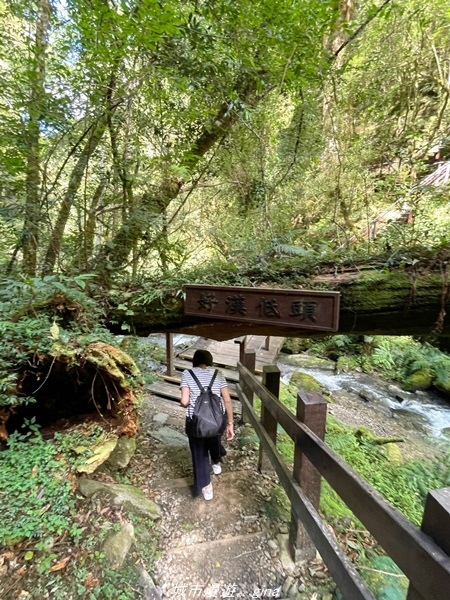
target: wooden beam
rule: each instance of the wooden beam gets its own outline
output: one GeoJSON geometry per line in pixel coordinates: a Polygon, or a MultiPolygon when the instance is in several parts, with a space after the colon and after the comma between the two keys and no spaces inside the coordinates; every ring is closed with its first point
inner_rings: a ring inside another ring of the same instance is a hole
{"type": "MultiPolygon", "coordinates": [[[[289,272],[289,287],[295,287],[297,277],[299,288],[306,286],[310,289],[326,289],[340,292],[339,333],[407,335],[425,335],[435,332],[441,336],[450,337],[450,299],[446,291],[446,284],[440,272],[427,269],[420,270],[418,263],[414,270],[410,268],[385,269],[382,265],[379,270],[362,268],[310,277],[309,281],[301,270],[289,272]]],[[[157,300],[154,305],[133,306],[134,313],[126,319],[138,335],[146,335],[153,332],[169,331],[201,336],[218,341],[231,339],[246,335],[293,337],[307,337],[324,336],[323,332],[280,325],[276,323],[251,323],[244,321],[226,321],[215,318],[184,315],[184,301],[171,290],[166,290],[166,296],[157,300]]],[[[124,318],[111,311],[110,320],[122,323],[124,318]]],[[[256,285],[270,285],[270,281],[263,281],[261,276],[256,285]]],[[[121,332],[118,324],[117,331],[121,332]]]]}
{"type": "Polygon", "coordinates": [[[166,371],[169,376],[173,376],[175,374],[174,361],[173,335],[172,333],[166,333],[166,359],[167,371],[166,371]]]}

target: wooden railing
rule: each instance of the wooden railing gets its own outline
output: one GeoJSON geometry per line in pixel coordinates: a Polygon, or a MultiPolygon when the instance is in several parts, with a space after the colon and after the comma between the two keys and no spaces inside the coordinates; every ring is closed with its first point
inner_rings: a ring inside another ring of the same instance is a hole
{"type": "Polygon", "coordinates": [[[448,600],[450,593],[450,487],[428,493],[421,530],[412,524],[324,443],[327,403],[317,392],[300,391],[297,400],[297,415],[292,414],[279,400],[280,372],[276,366],[264,367],[262,383],[254,376],[254,351],[242,352],[238,368],[240,377],[237,389],[243,412],[243,419],[251,423],[260,440],[259,469],[263,470],[270,462],[291,503],[292,513],[289,536],[289,545],[294,559],[307,556],[312,549],[319,552],[336,584],[346,600],[375,599],[372,594],[319,515],[320,481],[323,476],[354,514],[358,518],[410,581],[407,600],[448,600]],[[294,465],[291,471],[276,448],[278,424],[294,441],[294,465]],[[261,401],[261,416],[257,415],[252,407],[255,394],[261,401]]]}

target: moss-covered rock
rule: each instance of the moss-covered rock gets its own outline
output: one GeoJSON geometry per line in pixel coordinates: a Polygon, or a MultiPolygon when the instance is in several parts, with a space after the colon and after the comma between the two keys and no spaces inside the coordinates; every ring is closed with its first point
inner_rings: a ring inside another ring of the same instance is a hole
{"type": "Polygon", "coordinates": [[[322,388],[321,384],[312,376],[308,374],[300,372],[296,372],[292,374],[290,382],[290,387],[293,386],[298,389],[304,389],[310,391],[316,391],[320,392],[322,388]]]}
{"type": "Polygon", "coordinates": [[[136,438],[131,438],[123,436],[119,438],[116,445],[114,449],[107,460],[107,464],[113,468],[117,468],[122,469],[128,466],[131,459],[134,455],[136,451],[136,438]]]}
{"type": "Polygon", "coordinates": [[[309,354],[292,354],[282,358],[281,362],[291,365],[308,369],[318,369],[325,370],[334,371],[336,366],[335,362],[331,360],[314,356],[310,356],[309,354]]]}
{"type": "Polygon", "coordinates": [[[288,391],[295,399],[295,406],[296,404],[296,399],[298,391],[301,390],[312,391],[320,393],[323,397],[330,401],[331,399],[329,390],[325,387],[316,379],[312,376],[308,374],[300,372],[296,372],[292,374],[289,386],[288,387],[288,391]]]}
{"type": "Polygon", "coordinates": [[[77,470],[80,473],[93,474],[98,468],[100,466],[108,460],[116,447],[118,442],[118,436],[111,435],[109,439],[103,440],[90,449],[92,454],[87,458],[84,459],[83,463],[78,465],[77,470]]]}
{"type": "Polygon", "coordinates": [[[405,386],[409,391],[424,390],[430,388],[433,383],[433,379],[434,377],[433,372],[430,368],[426,368],[420,370],[413,373],[407,378],[405,382],[405,386]]]}
{"type": "Polygon", "coordinates": [[[399,447],[396,443],[388,443],[383,446],[383,450],[385,455],[388,460],[392,463],[398,464],[403,462],[401,451],[399,447]]]}
{"type": "Polygon", "coordinates": [[[161,511],[158,505],[149,499],[140,488],[129,485],[103,482],[89,479],[85,477],[81,477],[78,481],[78,489],[82,495],[89,498],[96,494],[108,501],[112,502],[114,506],[121,506],[126,510],[130,512],[142,515],[152,520],[158,520],[161,516],[161,511]]]}
{"type": "Polygon", "coordinates": [[[116,570],[121,568],[131,548],[135,541],[134,528],[132,524],[128,522],[121,525],[120,530],[108,536],[104,543],[102,548],[106,561],[110,567],[116,570]]]}
{"type": "Polygon", "coordinates": [[[337,373],[347,372],[351,372],[356,370],[360,366],[357,358],[350,356],[340,356],[337,360],[335,369],[337,373]]]}
{"type": "Polygon", "coordinates": [[[435,380],[433,385],[435,386],[437,390],[450,397],[450,378],[448,379],[438,378],[440,379],[435,380]]]}

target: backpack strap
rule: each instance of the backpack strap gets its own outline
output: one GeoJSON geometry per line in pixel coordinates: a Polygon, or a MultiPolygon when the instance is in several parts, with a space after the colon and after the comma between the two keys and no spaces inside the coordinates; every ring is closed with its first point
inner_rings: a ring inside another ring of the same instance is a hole
{"type": "MultiPolygon", "coordinates": [[[[191,376],[194,380],[201,391],[203,391],[204,385],[203,387],[197,377],[193,371],[194,370],[190,370],[187,372],[189,372],[191,376]]],[[[218,373],[218,372],[217,368],[215,370],[212,377],[208,387],[211,388],[215,380],[218,373]]]]}

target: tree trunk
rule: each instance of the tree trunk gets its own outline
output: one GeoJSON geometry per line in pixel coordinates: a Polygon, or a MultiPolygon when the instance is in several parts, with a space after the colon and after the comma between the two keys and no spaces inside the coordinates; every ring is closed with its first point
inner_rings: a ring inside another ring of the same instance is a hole
{"type": "Polygon", "coordinates": [[[61,245],[64,232],[67,222],[79,188],[90,158],[96,149],[102,138],[106,128],[107,121],[105,116],[101,116],[93,126],[86,143],[71,174],[66,192],[63,198],[58,217],[52,232],[45,256],[42,268],[42,274],[47,275],[52,273],[61,249],[61,245]]]}
{"type": "MultiPolygon", "coordinates": [[[[128,219],[124,222],[114,238],[100,249],[95,260],[95,270],[104,277],[122,267],[127,263],[130,253],[145,231],[149,221],[161,218],[171,203],[178,195],[181,189],[182,181],[175,178],[167,178],[163,183],[157,193],[153,192],[144,194],[139,202],[136,201],[130,212],[128,219]]],[[[220,140],[229,133],[238,118],[238,114],[230,108],[230,104],[226,102],[221,106],[211,124],[205,127],[204,131],[193,144],[192,148],[181,162],[180,167],[187,169],[191,172],[195,169],[202,157],[220,140]]],[[[239,96],[243,103],[248,104],[255,95],[256,82],[252,80],[237,86],[239,96]]]]}
{"type": "Polygon", "coordinates": [[[51,9],[49,0],[39,0],[34,49],[32,53],[30,72],[30,95],[28,107],[28,124],[26,134],[27,155],[26,160],[26,199],[24,223],[22,235],[23,261],[23,272],[29,276],[36,276],[37,252],[39,241],[39,228],[41,220],[41,196],[40,191],[41,177],[40,154],[40,129],[39,120],[44,113],[46,57],[47,39],[51,9]]]}
{"type": "Polygon", "coordinates": [[[86,222],[80,234],[81,239],[80,240],[79,250],[73,264],[76,269],[80,272],[87,271],[89,262],[92,257],[94,249],[95,236],[97,216],[99,209],[100,201],[108,181],[105,176],[99,183],[93,195],[90,207],[87,212],[88,214],[86,222]]]}

